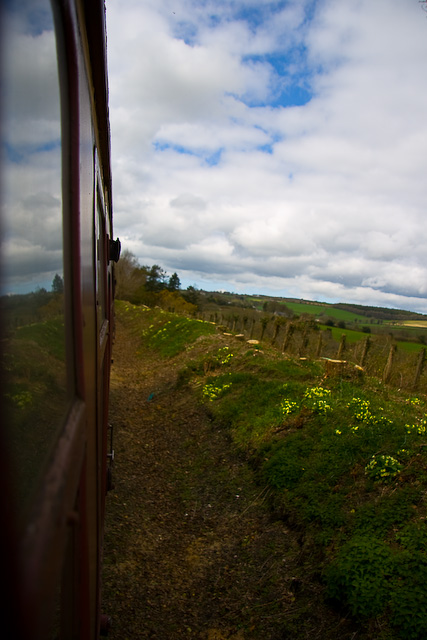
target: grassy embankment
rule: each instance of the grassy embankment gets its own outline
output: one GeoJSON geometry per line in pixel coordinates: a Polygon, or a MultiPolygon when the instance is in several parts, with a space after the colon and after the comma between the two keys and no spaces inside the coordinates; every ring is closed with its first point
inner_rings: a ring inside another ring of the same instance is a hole
{"type": "MultiPolygon", "coordinates": [[[[229,344],[211,339],[216,327],[209,323],[157,311],[146,311],[141,334],[145,343],[167,359],[187,349],[188,358],[180,374],[181,383],[193,386],[196,401],[207,403],[216,422],[228,430],[234,442],[253,464],[260,482],[271,488],[274,508],[280,512],[289,524],[300,531],[305,554],[326,586],[326,593],[332,604],[344,607],[368,629],[376,627],[371,638],[421,639],[427,636],[427,544],[425,483],[427,479],[427,397],[385,387],[376,378],[342,377],[326,378],[321,362],[286,358],[266,346],[261,349],[230,338],[229,344]],[[208,336],[203,356],[192,357],[192,345],[208,336]]],[[[142,313],[121,302],[126,314],[142,313]]]]}

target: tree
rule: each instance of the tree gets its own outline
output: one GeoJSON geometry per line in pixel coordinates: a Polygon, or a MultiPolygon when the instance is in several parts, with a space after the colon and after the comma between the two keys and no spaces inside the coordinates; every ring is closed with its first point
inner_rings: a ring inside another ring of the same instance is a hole
{"type": "Polygon", "coordinates": [[[198,306],[199,296],[198,289],[194,286],[191,285],[187,287],[186,291],[182,292],[182,294],[186,301],[193,305],[198,306]]]}
{"type": "Polygon", "coordinates": [[[115,266],[115,272],[116,286],[115,295],[117,299],[128,300],[131,302],[137,291],[144,286],[147,278],[147,273],[149,268],[140,266],[138,260],[134,254],[128,250],[124,250],[121,254],[120,260],[115,266]]]}
{"type": "Polygon", "coordinates": [[[172,275],[169,279],[168,286],[167,284],[167,289],[170,291],[177,291],[179,290],[181,285],[180,280],[176,272],[172,274],[172,275]]]}
{"type": "Polygon", "coordinates": [[[147,291],[151,291],[158,292],[166,288],[166,273],[160,266],[155,264],[151,268],[147,276],[145,287],[147,291]]]}
{"type": "Polygon", "coordinates": [[[293,316],[292,309],[288,308],[286,304],[277,300],[270,300],[263,303],[263,311],[267,313],[271,313],[278,314],[289,317],[293,316]]]}
{"type": "Polygon", "coordinates": [[[165,289],[156,296],[157,300],[157,304],[162,308],[169,311],[177,313],[183,313],[193,315],[197,310],[196,306],[186,301],[178,292],[165,289]]]}
{"type": "Polygon", "coordinates": [[[62,294],[64,290],[64,286],[63,279],[57,274],[55,274],[55,275],[52,282],[52,292],[56,294],[62,294]]]}

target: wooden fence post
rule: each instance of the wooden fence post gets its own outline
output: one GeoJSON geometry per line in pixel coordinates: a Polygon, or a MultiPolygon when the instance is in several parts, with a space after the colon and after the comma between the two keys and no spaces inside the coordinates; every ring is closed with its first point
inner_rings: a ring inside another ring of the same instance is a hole
{"type": "Polygon", "coordinates": [[[341,360],[345,349],[346,341],[346,334],[342,334],[336,358],[337,360],[341,360]]]}
{"type": "Polygon", "coordinates": [[[322,333],[320,330],[319,335],[316,350],[316,358],[319,358],[321,354],[323,338],[322,333]]]}
{"type": "Polygon", "coordinates": [[[391,345],[386,365],[383,374],[383,383],[387,383],[390,377],[392,369],[394,357],[396,350],[396,345],[391,345]]]}
{"type": "Polygon", "coordinates": [[[367,336],[364,342],[362,354],[361,358],[360,365],[361,366],[363,367],[365,363],[367,355],[370,345],[370,338],[371,337],[367,336]]]}
{"type": "Polygon", "coordinates": [[[261,327],[261,333],[260,340],[262,340],[263,339],[266,328],[269,322],[269,318],[265,317],[263,317],[260,319],[261,327]]]}
{"type": "Polygon", "coordinates": [[[255,318],[252,318],[251,328],[250,333],[250,339],[254,338],[253,337],[254,330],[255,324],[255,318]]]}
{"type": "Polygon", "coordinates": [[[308,343],[307,328],[307,326],[305,326],[302,335],[301,342],[299,350],[299,357],[303,357],[306,348],[308,343]]]}
{"type": "Polygon", "coordinates": [[[413,387],[415,390],[418,386],[419,382],[425,362],[426,354],[426,349],[424,348],[420,350],[417,361],[417,365],[413,383],[413,387]]]}
{"type": "Polygon", "coordinates": [[[272,340],[272,341],[273,346],[276,340],[280,327],[280,323],[277,319],[274,326],[274,332],[272,340]]]}
{"type": "Polygon", "coordinates": [[[294,325],[289,321],[286,327],[286,329],[282,347],[282,352],[286,351],[293,333],[294,329],[294,325]]]}

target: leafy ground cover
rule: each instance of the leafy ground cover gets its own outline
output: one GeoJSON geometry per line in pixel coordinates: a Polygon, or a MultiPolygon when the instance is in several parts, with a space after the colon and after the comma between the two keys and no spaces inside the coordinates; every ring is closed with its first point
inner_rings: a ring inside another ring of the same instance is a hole
{"type": "MultiPolygon", "coordinates": [[[[265,504],[275,524],[274,558],[282,555],[289,568],[275,566],[268,584],[262,584],[268,599],[246,591],[244,615],[234,627],[227,617],[230,631],[211,637],[268,638],[348,638],[392,640],[403,638],[418,640],[427,637],[427,585],[426,522],[427,402],[424,394],[412,394],[382,385],[380,381],[348,372],[343,376],[326,377],[323,362],[288,358],[264,345],[253,345],[218,333],[213,325],[123,304],[117,311],[135,338],[146,359],[148,351],[157,354],[156,371],[175,371],[174,393],[184,394],[196,411],[208,411],[218,447],[224,447],[224,457],[235,451],[249,466],[240,467],[238,487],[249,473],[265,500],[256,507],[265,519],[265,504]],[[308,596],[316,599],[317,636],[307,604],[308,596]],[[277,540],[287,536],[287,551],[277,540]],[[270,615],[276,622],[264,632],[270,615]]],[[[205,432],[203,446],[196,455],[189,441],[180,466],[175,466],[174,486],[179,486],[186,514],[206,477],[214,475],[221,494],[230,494],[230,476],[225,468],[212,468],[207,454],[209,437],[205,432]]],[[[249,554],[247,574],[234,573],[234,579],[256,581],[265,540],[251,532],[240,538],[238,560],[242,562],[241,550],[249,554]]],[[[227,609],[229,593],[223,588],[215,593],[227,609]]],[[[199,630],[196,636],[188,631],[179,637],[210,637],[199,630]]],[[[234,495],[241,495],[233,484],[234,495]]],[[[145,396],[152,397],[147,386],[145,396]]]]}

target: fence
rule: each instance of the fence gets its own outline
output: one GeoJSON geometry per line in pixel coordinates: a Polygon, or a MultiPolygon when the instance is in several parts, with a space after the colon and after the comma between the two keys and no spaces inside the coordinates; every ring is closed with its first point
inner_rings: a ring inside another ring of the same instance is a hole
{"type": "Polygon", "coordinates": [[[303,320],[287,319],[277,316],[267,317],[257,312],[251,313],[239,310],[235,312],[202,313],[203,319],[215,322],[224,330],[243,335],[247,339],[253,339],[270,345],[284,353],[301,358],[324,359],[328,365],[327,370],[331,370],[333,365],[343,371],[355,370],[360,374],[377,377],[385,384],[401,388],[427,393],[427,384],[426,349],[422,347],[412,353],[398,347],[392,335],[383,335],[367,334],[365,338],[352,342],[347,339],[347,335],[343,333],[339,340],[334,339],[331,328],[322,329],[312,320],[303,320]]]}

